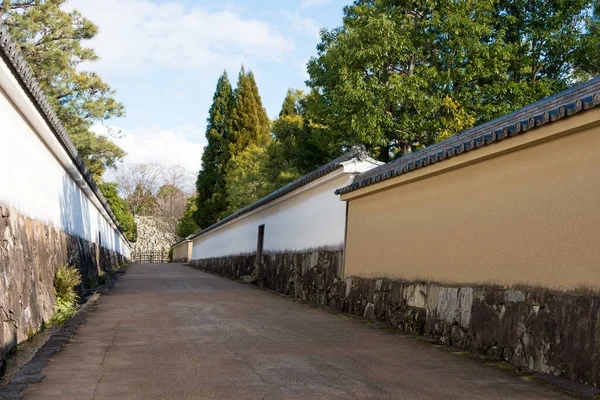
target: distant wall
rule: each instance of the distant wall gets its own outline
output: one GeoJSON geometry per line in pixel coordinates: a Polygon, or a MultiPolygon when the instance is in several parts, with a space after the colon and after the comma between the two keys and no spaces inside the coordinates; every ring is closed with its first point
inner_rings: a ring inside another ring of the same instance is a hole
{"type": "Polygon", "coordinates": [[[346,247],[345,276],[400,279],[406,281],[423,281],[454,285],[487,285],[497,287],[529,287],[581,292],[600,292],[600,206],[600,171],[598,157],[600,150],[600,107],[590,110],[482,148],[343,196],[348,202],[348,233],[346,247]]]}
{"type": "Polygon", "coordinates": [[[258,225],[265,224],[264,243],[264,252],[299,251],[314,248],[332,248],[339,249],[343,247],[345,223],[345,206],[334,193],[335,189],[351,182],[353,175],[340,172],[340,169],[258,209],[236,219],[194,239],[192,259],[201,259],[256,252],[257,246],[258,225]]]}
{"type": "Polygon", "coordinates": [[[192,247],[193,243],[190,241],[184,241],[173,247],[173,253],[172,262],[187,262],[191,260],[192,252],[192,247]]]}
{"type": "Polygon", "coordinates": [[[152,252],[159,253],[163,252],[166,254],[177,239],[177,237],[161,219],[149,216],[136,216],[135,220],[137,227],[137,240],[132,246],[132,254],[137,255],[141,253],[147,253],[152,252]]]}

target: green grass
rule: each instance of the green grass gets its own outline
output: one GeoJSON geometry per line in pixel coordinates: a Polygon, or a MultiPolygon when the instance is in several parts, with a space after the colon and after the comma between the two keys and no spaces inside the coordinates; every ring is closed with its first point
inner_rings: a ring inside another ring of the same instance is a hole
{"type": "Polygon", "coordinates": [[[62,324],[77,312],[77,305],[79,297],[75,289],[77,286],[81,284],[81,273],[74,267],[66,265],[61,265],[56,272],[54,282],[54,288],[57,301],[57,304],[55,308],[55,313],[52,318],[52,322],[59,324],[62,324]]]}

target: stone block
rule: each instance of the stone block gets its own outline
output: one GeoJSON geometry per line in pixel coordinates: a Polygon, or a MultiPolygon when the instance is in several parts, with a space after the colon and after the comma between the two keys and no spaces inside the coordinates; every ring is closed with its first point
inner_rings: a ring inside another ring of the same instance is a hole
{"type": "Polygon", "coordinates": [[[504,291],[504,301],[507,303],[521,303],[525,302],[525,295],[526,294],[521,291],[516,290],[512,289],[509,289],[504,291]]]}
{"type": "Polygon", "coordinates": [[[464,287],[466,288],[440,288],[436,313],[439,318],[446,323],[451,325],[455,323],[459,324],[459,325],[468,330],[471,318],[471,310],[473,302],[472,294],[473,294],[472,288],[464,287]]]}
{"type": "Polygon", "coordinates": [[[413,284],[405,286],[405,295],[407,305],[409,306],[423,309],[426,308],[428,296],[427,295],[428,292],[427,285],[419,283],[420,284],[413,284]]]}

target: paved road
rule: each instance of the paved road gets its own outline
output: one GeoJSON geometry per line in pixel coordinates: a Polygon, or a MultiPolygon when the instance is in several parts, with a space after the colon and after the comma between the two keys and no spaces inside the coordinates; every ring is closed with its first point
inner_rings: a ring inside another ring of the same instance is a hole
{"type": "Polygon", "coordinates": [[[409,339],[377,331],[356,320],[343,318],[252,287],[197,271],[183,265],[134,265],[108,294],[100,299],[98,306],[63,351],[55,355],[43,372],[46,376],[42,382],[29,387],[24,393],[26,399],[350,399],[515,399],[570,398],[492,367],[409,339]]]}

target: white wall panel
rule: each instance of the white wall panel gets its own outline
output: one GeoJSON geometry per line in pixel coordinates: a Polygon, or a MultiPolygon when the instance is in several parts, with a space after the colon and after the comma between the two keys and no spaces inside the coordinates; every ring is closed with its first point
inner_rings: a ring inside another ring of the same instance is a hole
{"type": "Polygon", "coordinates": [[[265,224],[264,252],[300,251],[315,248],[328,247],[342,249],[344,239],[346,206],[334,193],[335,189],[351,183],[353,175],[346,173],[340,174],[338,170],[331,174],[311,183],[311,186],[326,180],[326,183],[311,188],[298,195],[293,192],[261,208],[244,215],[229,223],[225,224],[194,239],[192,259],[200,259],[256,252],[259,225],[265,224]],[[329,180],[333,174],[338,174],[335,179],[329,180]]]}
{"type": "Polygon", "coordinates": [[[102,240],[102,246],[129,257],[129,248],[117,232],[62,166],[11,101],[6,93],[0,89],[0,205],[7,206],[28,217],[54,226],[68,233],[97,244],[100,233],[102,240]]]}

